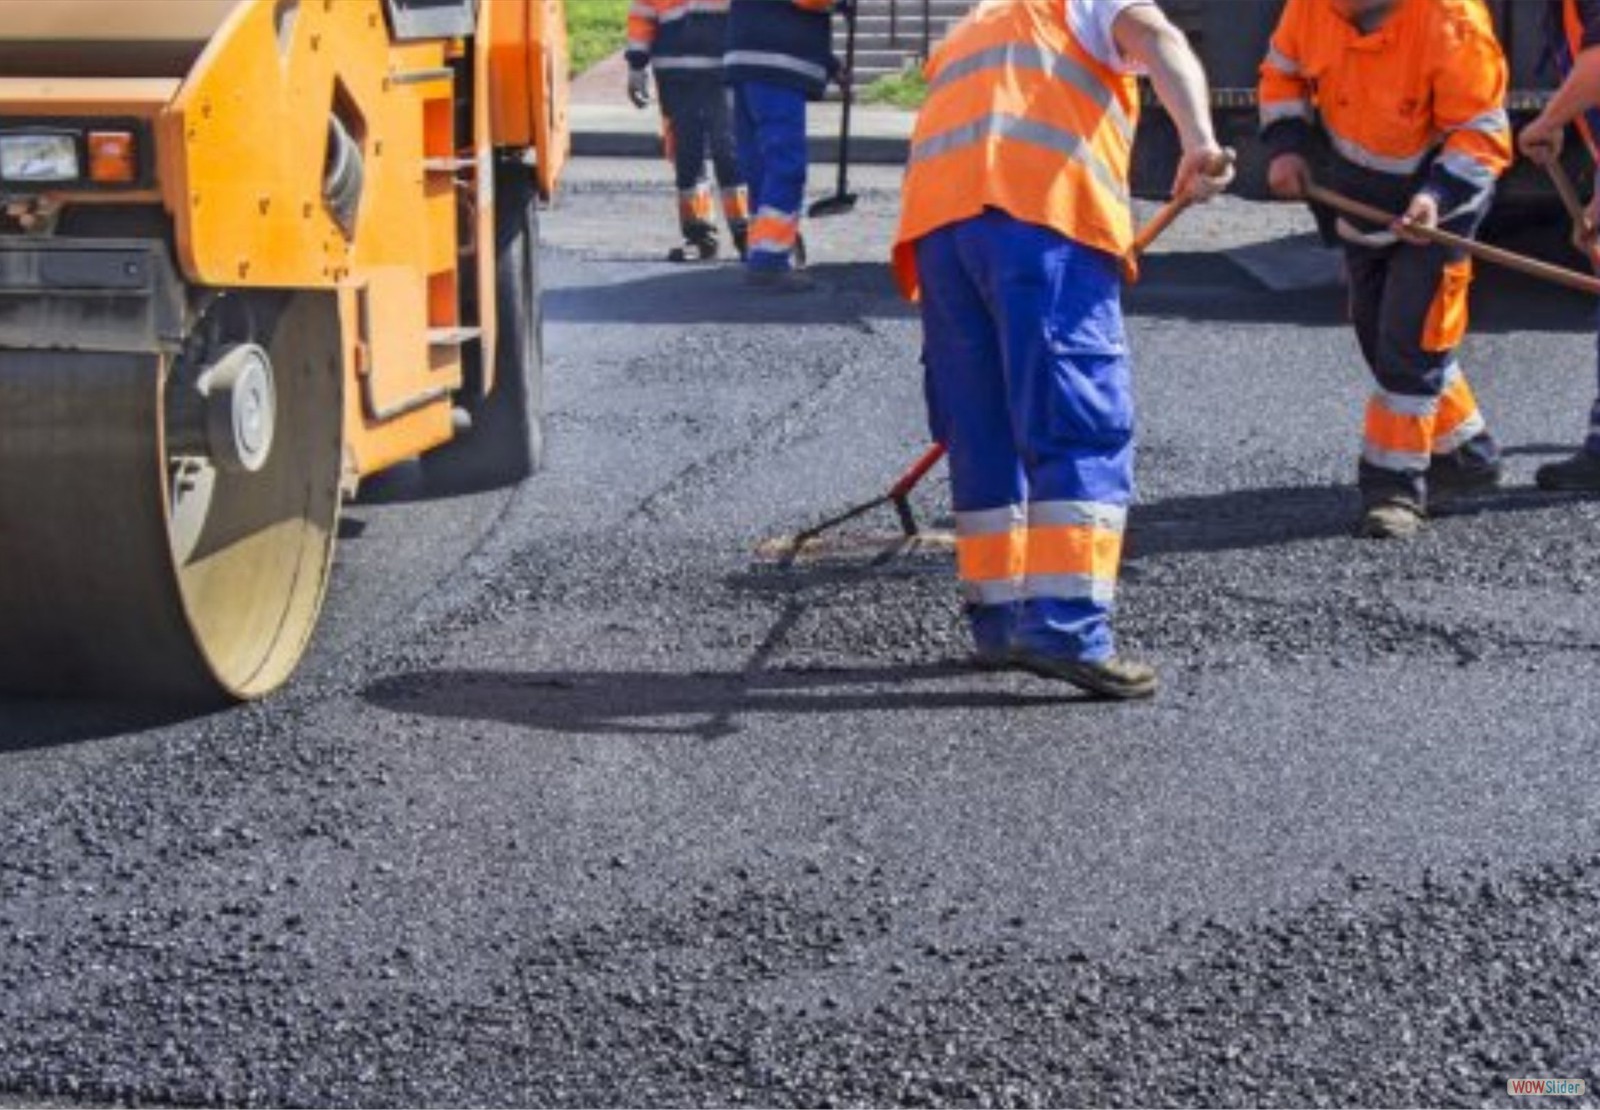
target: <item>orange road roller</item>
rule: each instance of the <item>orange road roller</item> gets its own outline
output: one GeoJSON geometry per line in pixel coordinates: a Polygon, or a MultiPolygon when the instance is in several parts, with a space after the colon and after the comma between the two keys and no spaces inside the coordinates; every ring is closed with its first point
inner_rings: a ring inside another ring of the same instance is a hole
{"type": "Polygon", "coordinates": [[[535,470],[540,460],[541,353],[536,221],[566,159],[566,37],[560,0],[0,0],[0,691],[212,702],[260,698],[290,678],[311,639],[329,576],[341,503],[364,478],[412,458],[448,490],[513,483],[535,470]]]}

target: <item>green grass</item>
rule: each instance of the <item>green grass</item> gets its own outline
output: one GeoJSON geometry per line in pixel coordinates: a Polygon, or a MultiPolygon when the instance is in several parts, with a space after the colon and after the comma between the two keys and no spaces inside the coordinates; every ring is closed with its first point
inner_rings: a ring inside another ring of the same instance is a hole
{"type": "Polygon", "coordinates": [[[898,74],[880,77],[862,91],[861,100],[865,103],[895,106],[904,109],[919,109],[924,102],[927,94],[927,85],[920,66],[912,64],[898,74]]]}
{"type": "Polygon", "coordinates": [[[580,74],[597,62],[623,48],[626,41],[626,22],[629,0],[565,0],[572,57],[572,73],[580,74]]]}

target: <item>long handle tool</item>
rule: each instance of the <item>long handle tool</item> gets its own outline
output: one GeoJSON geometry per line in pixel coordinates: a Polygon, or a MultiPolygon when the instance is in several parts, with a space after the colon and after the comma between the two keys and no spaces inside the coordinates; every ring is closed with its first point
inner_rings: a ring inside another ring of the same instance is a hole
{"type": "Polygon", "coordinates": [[[1558,160],[1550,162],[1546,169],[1572,223],[1572,242],[1592,263],[1600,267],[1600,246],[1597,242],[1597,228],[1592,224],[1580,195],[1564,166],[1558,160]]]}
{"type": "MultiPolygon", "coordinates": [[[[1429,242],[1464,252],[1482,261],[1509,269],[1540,280],[1600,297],[1600,279],[1486,244],[1439,229],[1412,227],[1410,233],[1429,242]]],[[[1306,192],[1311,200],[1349,216],[1385,227],[1394,226],[1400,217],[1313,183],[1306,192]]]]}
{"type": "Polygon", "coordinates": [[[842,93],[842,109],[837,187],[835,195],[815,202],[807,211],[811,218],[824,218],[847,214],[856,208],[858,196],[848,190],[848,176],[851,158],[852,114],[854,99],[854,72],[857,36],[857,7],[851,6],[847,16],[846,56],[842,93]]]}

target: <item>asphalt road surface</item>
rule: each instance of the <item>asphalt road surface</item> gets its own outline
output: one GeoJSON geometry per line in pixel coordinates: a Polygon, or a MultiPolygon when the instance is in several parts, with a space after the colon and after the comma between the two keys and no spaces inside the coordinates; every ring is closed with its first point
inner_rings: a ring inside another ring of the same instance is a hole
{"type": "MultiPolygon", "coordinates": [[[[1531,471],[1578,436],[1593,385],[1592,317],[1580,299],[1498,275],[1482,280],[1465,364],[1510,455],[1510,488],[1446,517],[1421,541],[1381,547],[1347,539],[1365,376],[1342,320],[1336,274],[1295,211],[1227,202],[1185,219],[1128,297],[1142,414],[1141,503],[1133,518],[1121,627],[1125,648],[1160,664],[1166,687],[1153,705],[1108,707],[1031,677],[969,673],[949,554],[935,549],[876,566],[858,553],[784,570],[752,557],[757,545],[876,491],[923,446],[916,325],[882,268],[897,199],[892,177],[871,176],[858,214],[810,230],[818,294],[752,299],[733,268],[668,267],[672,202],[655,164],[579,165],[569,195],[547,219],[550,469],[518,491],[441,501],[404,473],[349,511],[328,624],[302,677],[267,704],[182,722],[106,706],[0,702],[0,1101],[387,1105],[1507,1103],[1508,1076],[1600,1076],[1600,503],[1533,493],[1531,471]]],[[[942,474],[918,495],[926,521],[949,514],[942,474]]]]}

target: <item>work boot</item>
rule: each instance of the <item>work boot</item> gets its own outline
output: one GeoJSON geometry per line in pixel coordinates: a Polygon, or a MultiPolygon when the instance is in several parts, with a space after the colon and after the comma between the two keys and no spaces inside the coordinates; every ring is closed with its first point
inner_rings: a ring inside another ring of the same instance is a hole
{"type": "Polygon", "coordinates": [[[1586,450],[1581,450],[1566,459],[1540,467],[1536,474],[1536,483],[1541,490],[1553,492],[1600,492],[1600,457],[1586,450]]]}
{"type": "Polygon", "coordinates": [[[1014,658],[1014,664],[1042,678],[1066,682],[1101,698],[1123,701],[1150,699],[1158,692],[1159,682],[1156,671],[1150,665],[1116,657],[1101,662],[1062,659],[1021,651],[1014,658]]]}
{"type": "Polygon", "coordinates": [[[1482,465],[1467,465],[1452,456],[1439,456],[1433,460],[1426,475],[1430,504],[1491,492],[1500,486],[1503,476],[1503,468],[1499,462],[1482,465]]]}
{"type": "Polygon", "coordinates": [[[1405,539],[1414,537],[1422,532],[1426,525],[1426,514],[1420,507],[1409,501],[1391,500],[1370,505],[1366,508],[1355,532],[1356,538],[1371,539],[1405,539]]]}
{"type": "Polygon", "coordinates": [[[749,252],[749,228],[747,223],[740,222],[730,225],[730,234],[738,255],[741,261],[747,260],[749,252]]]}
{"type": "Polygon", "coordinates": [[[689,237],[681,246],[672,249],[667,256],[669,262],[678,263],[688,263],[709,262],[717,259],[720,249],[717,238],[714,234],[689,237]]]}
{"type": "Polygon", "coordinates": [[[795,270],[764,270],[746,269],[746,284],[766,292],[777,294],[787,294],[811,292],[816,288],[816,283],[808,274],[795,270]]]}

